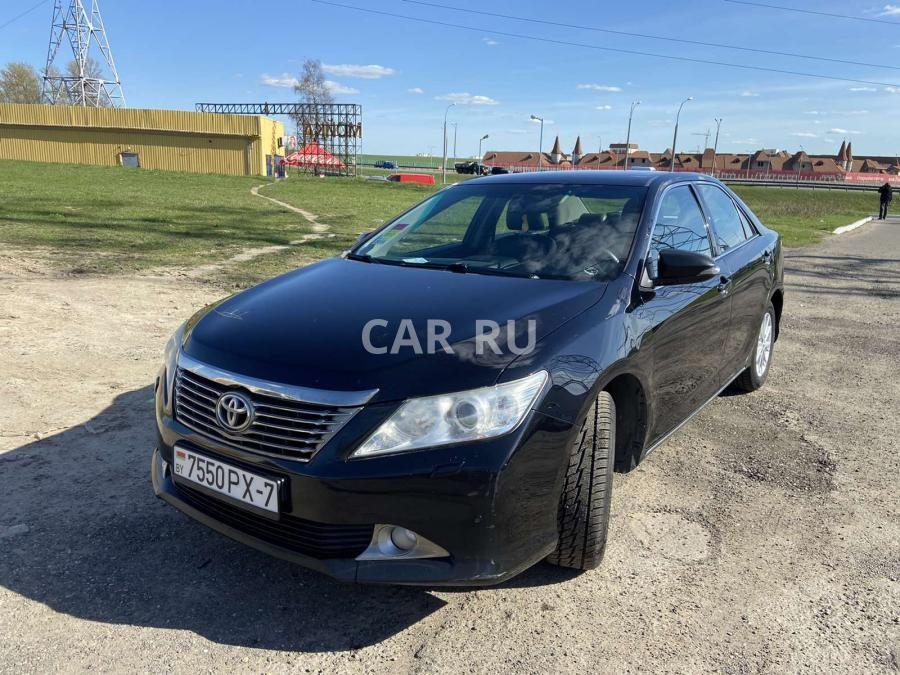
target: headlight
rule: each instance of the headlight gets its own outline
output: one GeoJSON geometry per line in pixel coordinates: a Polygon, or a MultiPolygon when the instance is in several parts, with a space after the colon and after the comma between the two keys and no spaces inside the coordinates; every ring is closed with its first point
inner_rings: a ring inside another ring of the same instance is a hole
{"type": "Polygon", "coordinates": [[[451,394],[409,399],[389,418],[351,455],[355,458],[360,458],[495,437],[512,431],[525,417],[546,383],[548,376],[547,371],[540,371],[522,379],[499,385],[451,394]]]}
{"type": "Polygon", "coordinates": [[[173,391],[175,374],[177,367],[178,358],[183,341],[186,323],[180,326],[170,338],[166,345],[164,353],[164,362],[165,370],[163,374],[164,378],[164,384],[163,399],[166,412],[172,415],[173,391]]]}

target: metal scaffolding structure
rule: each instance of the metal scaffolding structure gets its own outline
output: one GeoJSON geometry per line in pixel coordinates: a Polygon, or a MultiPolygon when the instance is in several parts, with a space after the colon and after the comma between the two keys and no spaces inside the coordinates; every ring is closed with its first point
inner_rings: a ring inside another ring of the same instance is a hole
{"type": "Polygon", "coordinates": [[[66,104],[90,107],[125,107],[125,98],[109,44],[99,6],[98,0],[90,0],[90,11],[85,6],[87,0],[55,0],[54,5],[49,46],[42,87],[42,99],[49,104],[66,104]],[[74,57],[70,63],[56,64],[64,42],[68,42],[74,57]]]}
{"type": "Polygon", "coordinates": [[[286,143],[289,153],[287,159],[288,164],[309,172],[345,175],[356,175],[362,140],[362,106],[358,104],[328,103],[196,103],[195,111],[224,114],[265,115],[287,115],[296,122],[297,134],[289,137],[286,143]]]}

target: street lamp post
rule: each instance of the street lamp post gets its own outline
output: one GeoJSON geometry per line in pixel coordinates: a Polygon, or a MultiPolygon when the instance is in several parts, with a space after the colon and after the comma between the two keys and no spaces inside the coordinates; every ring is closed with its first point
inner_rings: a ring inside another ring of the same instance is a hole
{"type": "Polygon", "coordinates": [[[716,165],[717,149],[719,138],[720,129],[723,119],[721,118],[713,118],[717,126],[716,134],[714,144],[714,150],[712,172],[712,176],[715,177],[716,173],[716,165]]]}
{"type": "Polygon", "coordinates": [[[538,166],[539,170],[542,170],[542,160],[543,156],[542,149],[542,141],[544,120],[543,118],[532,114],[530,117],[531,120],[540,121],[539,151],[538,160],[538,166]]]}
{"type": "Polygon", "coordinates": [[[677,139],[680,115],[683,107],[688,101],[695,100],[692,96],[681,102],[676,117],[672,148],[672,157],[670,169],[670,172],[674,172],[675,168],[677,139]]]}
{"type": "Polygon", "coordinates": [[[441,168],[442,185],[446,183],[446,163],[448,146],[447,131],[447,116],[451,107],[455,106],[455,103],[450,103],[445,110],[443,125],[443,158],[441,168]]]}
{"type": "Polygon", "coordinates": [[[453,122],[452,125],[454,130],[453,143],[453,153],[452,158],[455,160],[457,156],[457,132],[458,122],[453,122]]]}
{"type": "Polygon", "coordinates": [[[484,134],[479,140],[478,161],[481,162],[482,160],[482,141],[489,138],[489,134],[484,134]]]}
{"type": "Polygon", "coordinates": [[[628,127],[627,131],[626,142],[624,166],[624,170],[627,172],[628,168],[630,137],[634,109],[642,102],[638,101],[634,101],[631,105],[628,122],[628,127]]]}

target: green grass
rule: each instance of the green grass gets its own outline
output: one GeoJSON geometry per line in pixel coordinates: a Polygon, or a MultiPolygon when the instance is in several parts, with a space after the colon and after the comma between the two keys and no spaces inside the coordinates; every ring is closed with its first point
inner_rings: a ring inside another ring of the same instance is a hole
{"type": "Polygon", "coordinates": [[[780,233],[786,246],[800,246],[814,243],[839,226],[845,225],[877,212],[878,197],[876,193],[818,189],[776,188],[749,186],[732,186],[733,190],[747,203],[764,224],[780,233]]]}
{"type": "MultiPolygon", "coordinates": [[[[320,222],[330,225],[329,236],[224,268],[218,279],[243,286],[344,250],[354,242],[359,233],[372,230],[440,187],[390,183],[359,178],[316,178],[302,174],[277,183],[260,177],[227,177],[99,167],[0,161],[0,244],[15,248],[47,250],[49,260],[65,269],[109,273],[161,267],[191,267],[208,262],[223,261],[246,249],[288,244],[313,231],[309,223],[300,216],[250,194],[251,187],[264,184],[263,193],[316,214],[320,222]]],[[[781,232],[788,247],[812,243],[836,227],[873,213],[877,198],[871,193],[736,186],[735,188],[766,224],[781,232]]],[[[450,173],[447,180],[464,178],[450,173]]]]}
{"type": "Polygon", "coordinates": [[[288,243],[311,230],[305,221],[250,194],[251,187],[267,181],[261,178],[187,174],[117,168],[1,161],[0,166],[0,242],[15,247],[52,249],[55,263],[84,271],[117,272],[172,265],[185,266],[226,258],[246,248],[288,243]]]}
{"type": "Polygon", "coordinates": [[[298,206],[317,215],[320,223],[330,225],[329,238],[312,241],[286,251],[258,258],[232,267],[226,271],[226,279],[235,284],[258,281],[321,258],[334,255],[350,247],[361,233],[373,230],[441,187],[368,180],[361,178],[328,178],[320,179],[308,176],[293,176],[264,189],[265,194],[284,202],[298,206]]]}

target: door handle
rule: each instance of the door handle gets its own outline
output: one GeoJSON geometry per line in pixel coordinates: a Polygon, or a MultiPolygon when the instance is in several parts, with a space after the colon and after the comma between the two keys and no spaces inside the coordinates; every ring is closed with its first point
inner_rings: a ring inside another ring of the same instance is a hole
{"type": "Polygon", "coordinates": [[[726,295],[730,292],[731,281],[729,277],[722,276],[720,278],[720,282],[717,287],[718,292],[722,295],[726,295]]]}

